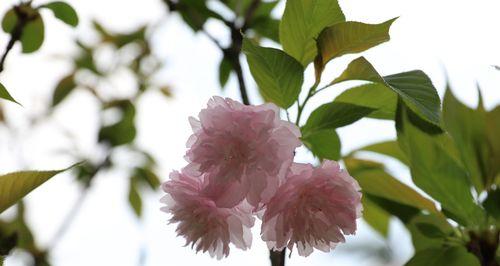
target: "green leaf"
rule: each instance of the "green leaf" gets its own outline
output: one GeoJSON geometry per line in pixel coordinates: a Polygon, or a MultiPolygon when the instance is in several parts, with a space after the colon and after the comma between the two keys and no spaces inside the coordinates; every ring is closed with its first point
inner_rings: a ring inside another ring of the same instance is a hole
{"type": "Polygon", "coordinates": [[[375,69],[371,63],[362,56],[361,56],[350,63],[340,76],[333,80],[329,85],[333,85],[344,81],[355,80],[361,80],[370,81],[375,83],[379,83],[386,84],[385,81],[375,69]]]}
{"type": "Polygon", "coordinates": [[[312,112],[302,130],[305,138],[307,138],[307,135],[315,132],[327,129],[334,129],[351,124],[373,112],[374,109],[353,104],[338,102],[333,102],[322,105],[312,112]]]}
{"type": "Polygon", "coordinates": [[[76,12],[73,8],[73,7],[68,4],[64,2],[58,1],[54,2],[51,2],[47,4],[40,6],[43,8],[47,8],[51,10],[54,14],[54,16],[63,22],[71,26],[75,27],[77,26],[79,21],[78,16],[76,12]]]}
{"type": "Polygon", "coordinates": [[[456,162],[443,147],[443,142],[439,135],[431,135],[427,134],[411,123],[409,119],[420,119],[414,114],[410,110],[402,104],[398,104],[398,110],[396,124],[400,146],[405,153],[410,163],[410,168],[413,182],[420,188],[441,203],[442,208],[451,213],[457,218],[459,223],[467,225],[480,224],[483,220],[484,216],[481,209],[475,204],[470,189],[467,174],[456,162]]]}
{"type": "Polygon", "coordinates": [[[281,22],[279,31],[281,43],[285,52],[292,56],[304,66],[306,66],[313,61],[317,54],[317,48],[314,40],[325,27],[333,25],[337,23],[345,21],[345,17],[337,1],[335,0],[287,0],[284,13],[281,22]]]}
{"type": "Polygon", "coordinates": [[[341,143],[339,137],[335,131],[335,130],[328,129],[324,130],[318,131],[308,135],[304,138],[302,140],[306,147],[317,157],[321,159],[338,160],[340,159],[341,143]]]}
{"type": "Polygon", "coordinates": [[[486,113],[486,130],[487,140],[491,149],[491,156],[489,159],[488,165],[490,166],[488,173],[488,177],[487,184],[494,184],[500,187],[500,164],[495,162],[500,162],[500,138],[497,137],[500,135],[500,106],[496,106],[494,109],[486,113]]]}
{"type": "Polygon", "coordinates": [[[417,252],[404,266],[444,266],[442,265],[451,266],[480,266],[478,259],[471,253],[467,252],[465,248],[461,246],[447,246],[449,247],[435,248],[431,248],[417,252]]]}
{"type": "MultiPolygon", "coordinates": [[[[375,69],[364,57],[359,57],[351,62],[341,75],[330,83],[331,85],[350,80],[361,80],[373,82],[381,84],[392,90],[402,97],[406,105],[416,113],[429,122],[439,126],[440,106],[440,100],[435,88],[430,80],[424,72],[416,70],[383,77],[375,69]]],[[[372,101],[376,101],[379,97],[375,97],[372,101]]],[[[395,105],[390,106],[395,108],[395,105]]]]}
{"type": "Polygon", "coordinates": [[[442,238],[446,237],[446,233],[442,232],[440,228],[432,224],[426,223],[416,223],[415,225],[420,232],[425,236],[429,238],[442,238]]]}
{"type": "Polygon", "coordinates": [[[129,203],[137,217],[141,217],[143,204],[142,203],[142,199],[138,191],[137,184],[138,183],[136,179],[135,178],[131,178],[129,186],[128,199],[129,203]]]}
{"type": "Polygon", "coordinates": [[[422,210],[426,210],[430,212],[439,213],[432,201],[424,197],[414,190],[386,172],[382,167],[366,165],[366,161],[353,158],[345,158],[344,161],[349,172],[359,183],[363,191],[376,196],[384,198],[422,210]]]}
{"type": "Polygon", "coordinates": [[[44,39],[44,23],[42,17],[38,13],[35,18],[31,20],[24,26],[20,40],[22,45],[22,53],[31,53],[36,51],[40,48],[43,43],[44,39]]]}
{"type": "Polygon", "coordinates": [[[390,39],[389,30],[392,24],[397,18],[394,18],[380,24],[367,24],[359,22],[350,21],[338,23],[323,30],[317,38],[318,55],[315,60],[315,65],[321,72],[325,65],[332,59],[348,54],[358,53],[362,52],[387,41],[390,39]]]}
{"type": "Polygon", "coordinates": [[[375,109],[375,110],[367,116],[371,118],[394,120],[395,114],[397,102],[397,94],[392,91],[387,89],[386,86],[378,83],[370,83],[351,88],[343,92],[335,98],[334,102],[339,102],[348,103],[375,109]]]}
{"type": "Polygon", "coordinates": [[[440,248],[445,244],[446,240],[444,237],[452,235],[454,231],[453,227],[445,220],[435,214],[421,214],[412,218],[406,225],[411,234],[413,246],[417,252],[424,249],[433,248],[440,248]],[[433,229],[429,229],[429,227],[433,227],[433,229]],[[421,227],[425,224],[424,228],[421,227]],[[435,232],[437,231],[441,233],[435,232]]]}
{"type": "Polygon", "coordinates": [[[13,102],[19,104],[10,94],[7,90],[3,85],[4,84],[0,83],[0,98],[13,102]]]}
{"type": "Polygon", "coordinates": [[[244,39],[242,50],[246,54],[251,73],[256,81],[264,98],[268,99],[285,109],[289,108],[298,98],[303,82],[303,74],[304,70],[301,64],[291,57],[282,51],[277,49],[260,47],[253,44],[249,39],[244,39]]]}
{"type": "Polygon", "coordinates": [[[403,223],[407,223],[413,218],[421,213],[421,210],[411,206],[403,204],[381,197],[376,196],[369,193],[364,192],[362,197],[365,197],[387,212],[401,220],[403,223]]]}
{"type": "Polygon", "coordinates": [[[228,81],[232,70],[232,66],[230,61],[224,57],[223,57],[219,65],[219,81],[221,88],[224,88],[228,81]]]}
{"type": "Polygon", "coordinates": [[[13,8],[9,10],[8,11],[4,16],[2,20],[2,28],[5,33],[11,33],[14,29],[17,23],[17,16],[15,11],[13,8]]]}
{"type": "Polygon", "coordinates": [[[399,146],[398,142],[394,140],[390,141],[386,141],[373,144],[362,147],[357,149],[352,152],[353,153],[360,151],[368,151],[373,152],[392,157],[398,160],[404,164],[408,165],[409,163],[405,155],[399,146]]]}
{"type": "Polygon", "coordinates": [[[414,112],[427,121],[437,126],[440,126],[440,100],[436,90],[431,81],[425,73],[419,70],[400,73],[384,77],[384,79],[390,86],[403,100],[406,105],[414,112]]]}
{"type": "MultiPolygon", "coordinates": [[[[470,174],[469,176],[474,186],[479,193],[486,187],[490,185],[498,172],[494,168],[499,168],[498,164],[499,160],[491,160],[495,158],[493,147],[488,141],[489,137],[487,133],[487,113],[483,110],[477,110],[470,108],[458,101],[452,93],[450,89],[447,89],[443,103],[443,120],[445,128],[452,137],[461,155],[462,161],[470,174]]],[[[500,131],[497,131],[494,139],[496,140],[500,131]]]]}
{"type": "Polygon", "coordinates": [[[268,17],[266,18],[262,18],[258,20],[257,20],[253,23],[252,28],[256,33],[262,37],[264,37],[279,43],[279,28],[280,22],[279,20],[268,17]]]}
{"type": "Polygon", "coordinates": [[[194,31],[198,31],[202,29],[205,23],[209,18],[222,19],[220,15],[211,10],[207,6],[207,2],[198,0],[179,0],[181,1],[176,1],[175,8],[181,15],[183,19],[194,31]]]}
{"type": "Polygon", "coordinates": [[[390,218],[390,214],[388,213],[377,205],[369,200],[366,196],[362,198],[363,212],[363,218],[371,227],[382,235],[382,236],[387,237],[388,235],[390,218]]]}
{"type": "Polygon", "coordinates": [[[69,74],[71,75],[66,76],[60,80],[55,89],[52,98],[52,105],[53,107],[59,104],[60,103],[75,89],[76,85],[74,79],[74,73],[69,74]]]}
{"type": "Polygon", "coordinates": [[[54,176],[68,169],[57,170],[51,171],[24,171],[11,173],[4,175],[0,175],[0,213],[1,213],[14,204],[33,190],[54,176]]]}
{"type": "Polygon", "coordinates": [[[135,121],[135,113],[136,113],[134,105],[128,100],[123,100],[125,101],[120,101],[114,104],[117,107],[122,111],[122,115],[121,119],[117,122],[111,125],[102,127],[99,132],[99,142],[107,142],[113,146],[117,146],[126,144],[132,142],[135,138],[136,134],[135,121]]]}
{"type": "Polygon", "coordinates": [[[482,204],[489,215],[498,221],[497,223],[500,223],[500,188],[496,188],[496,189],[488,191],[488,193],[487,197],[482,204]]]}
{"type": "Polygon", "coordinates": [[[159,187],[161,182],[159,178],[154,172],[149,169],[143,167],[139,167],[135,169],[135,175],[134,175],[137,180],[144,182],[153,190],[155,190],[159,187]]]}

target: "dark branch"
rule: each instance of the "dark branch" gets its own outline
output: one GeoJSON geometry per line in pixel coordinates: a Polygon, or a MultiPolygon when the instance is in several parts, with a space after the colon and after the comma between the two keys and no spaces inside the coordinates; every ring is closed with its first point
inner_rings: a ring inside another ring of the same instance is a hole
{"type": "Polygon", "coordinates": [[[270,255],[271,265],[274,266],[285,266],[285,262],[286,248],[285,248],[281,251],[276,251],[270,250],[270,255]]]}
{"type": "Polygon", "coordinates": [[[27,16],[24,12],[22,12],[20,7],[16,6],[14,10],[18,19],[11,33],[11,36],[4,52],[0,60],[0,72],[4,71],[4,67],[5,61],[9,53],[12,49],[15,43],[21,38],[24,27],[31,17],[27,16]]]}

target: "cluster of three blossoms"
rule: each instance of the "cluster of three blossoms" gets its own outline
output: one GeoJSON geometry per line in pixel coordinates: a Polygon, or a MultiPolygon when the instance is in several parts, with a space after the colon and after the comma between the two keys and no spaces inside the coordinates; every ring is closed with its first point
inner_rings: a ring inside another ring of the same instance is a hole
{"type": "Polygon", "coordinates": [[[334,161],[325,161],[318,167],[314,167],[310,164],[293,163],[295,149],[301,145],[299,129],[294,124],[280,119],[278,107],[273,104],[265,104],[257,106],[248,106],[227,98],[213,97],[199,114],[199,120],[190,118],[193,133],[187,143],[188,150],[185,157],[189,164],[179,172],[175,171],[170,174],[170,179],[161,185],[166,194],[161,201],[167,205],[161,209],[171,214],[170,223],[178,222],[177,233],[186,238],[186,245],[190,244],[198,251],[208,252],[219,259],[229,254],[229,243],[244,250],[250,247],[252,241],[251,228],[254,224],[255,216],[262,219],[261,236],[270,249],[277,250],[297,248],[299,255],[307,256],[316,248],[326,252],[331,250],[339,243],[345,241],[344,234],[354,234],[356,230],[356,219],[361,216],[361,195],[358,183],[334,161]]]}

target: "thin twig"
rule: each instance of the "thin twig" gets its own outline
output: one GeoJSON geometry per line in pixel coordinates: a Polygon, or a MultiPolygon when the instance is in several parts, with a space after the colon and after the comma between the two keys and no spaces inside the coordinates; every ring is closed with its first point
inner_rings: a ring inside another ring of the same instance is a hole
{"type": "Polygon", "coordinates": [[[16,13],[17,19],[18,17],[16,24],[12,30],[10,39],[0,60],[0,74],[4,69],[4,67],[5,61],[9,53],[12,49],[15,43],[21,38],[24,27],[26,24],[29,18],[24,14],[20,11],[19,7],[15,6],[14,9],[16,13]]]}

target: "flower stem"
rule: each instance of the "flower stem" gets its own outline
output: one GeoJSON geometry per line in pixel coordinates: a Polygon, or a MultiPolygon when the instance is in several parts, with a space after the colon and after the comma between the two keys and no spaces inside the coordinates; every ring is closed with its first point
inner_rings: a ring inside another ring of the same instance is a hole
{"type": "Polygon", "coordinates": [[[281,251],[276,251],[270,250],[270,255],[271,265],[274,266],[284,266],[285,264],[286,247],[281,251]]]}

